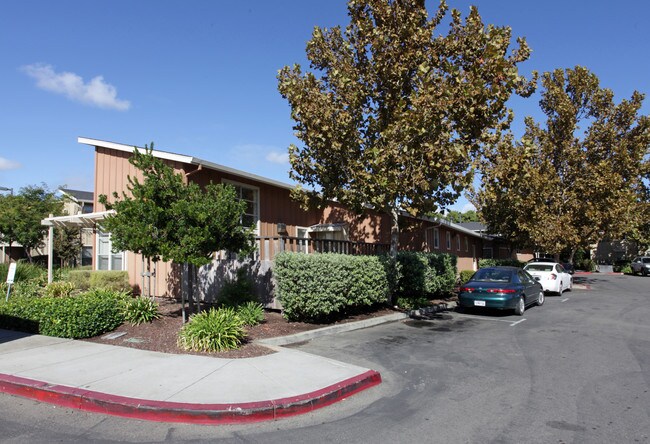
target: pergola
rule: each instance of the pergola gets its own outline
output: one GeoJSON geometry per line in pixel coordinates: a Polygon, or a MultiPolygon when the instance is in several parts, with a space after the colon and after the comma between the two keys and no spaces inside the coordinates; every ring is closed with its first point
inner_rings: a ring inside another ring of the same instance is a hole
{"type": "Polygon", "coordinates": [[[97,212],[92,213],[80,214],[65,216],[51,216],[41,221],[41,225],[49,226],[47,248],[48,254],[48,283],[51,283],[53,279],[53,231],[55,227],[68,227],[89,228],[93,229],[96,228],[98,222],[102,220],[107,216],[115,213],[115,210],[111,210],[107,211],[97,212]]]}

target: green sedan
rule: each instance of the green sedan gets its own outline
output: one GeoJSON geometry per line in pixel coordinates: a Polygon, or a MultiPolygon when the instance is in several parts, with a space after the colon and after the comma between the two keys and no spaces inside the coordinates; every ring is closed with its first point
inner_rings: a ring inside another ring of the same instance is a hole
{"type": "Polygon", "coordinates": [[[483,268],[477,271],[468,282],[461,286],[459,294],[459,308],[487,308],[513,310],[518,315],[523,315],[527,306],[535,304],[541,306],[544,302],[544,294],[541,284],[525,271],[515,267],[498,267],[483,268]]]}

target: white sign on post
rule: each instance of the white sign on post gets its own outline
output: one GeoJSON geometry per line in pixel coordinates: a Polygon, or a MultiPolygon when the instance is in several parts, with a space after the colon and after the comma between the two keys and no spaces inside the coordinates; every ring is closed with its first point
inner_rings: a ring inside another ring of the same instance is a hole
{"type": "Polygon", "coordinates": [[[16,269],[16,263],[11,263],[9,266],[6,283],[11,284],[15,283],[14,282],[15,275],[16,269]]]}
{"type": "Polygon", "coordinates": [[[16,263],[10,263],[9,265],[6,282],[7,282],[8,286],[7,290],[6,301],[8,301],[8,298],[10,293],[11,287],[14,281],[16,269],[16,263]]]}

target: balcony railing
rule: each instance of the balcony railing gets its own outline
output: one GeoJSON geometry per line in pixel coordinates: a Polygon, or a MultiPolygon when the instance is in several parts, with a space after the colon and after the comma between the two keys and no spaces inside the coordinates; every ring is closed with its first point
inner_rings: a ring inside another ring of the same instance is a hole
{"type": "Polygon", "coordinates": [[[357,242],[340,240],[331,240],[293,237],[285,236],[262,236],[256,238],[258,258],[261,260],[271,260],[279,253],[284,251],[302,253],[324,253],[328,252],[355,255],[375,255],[388,253],[390,248],[390,244],[357,242]]]}

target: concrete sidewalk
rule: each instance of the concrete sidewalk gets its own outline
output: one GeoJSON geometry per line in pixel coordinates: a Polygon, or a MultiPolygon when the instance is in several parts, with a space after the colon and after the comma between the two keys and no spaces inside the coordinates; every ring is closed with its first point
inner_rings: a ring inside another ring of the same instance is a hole
{"type": "Polygon", "coordinates": [[[274,347],[275,353],[260,357],[241,359],[227,359],[190,355],[174,355],[123,347],[28,334],[0,329],[0,391],[72,408],[95,412],[155,421],[202,423],[233,423],[269,420],[305,413],[330,404],[380,383],[382,377],[375,371],[294,350],[274,347]]]}

